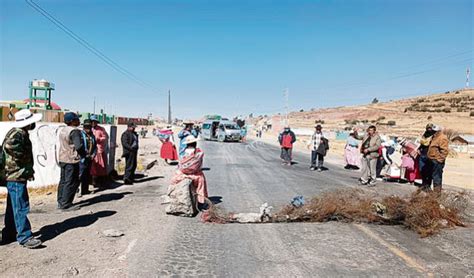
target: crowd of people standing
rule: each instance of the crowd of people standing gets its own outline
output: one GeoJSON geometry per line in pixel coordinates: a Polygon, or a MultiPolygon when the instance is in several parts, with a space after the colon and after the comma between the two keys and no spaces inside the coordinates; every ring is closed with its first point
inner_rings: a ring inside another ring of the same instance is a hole
{"type": "MultiPolygon", "coordinates": [[[[405,138],[397,138],[391,139],[386,136],[380,136],[375,125],[371,125],[361,134],[360,129],[355,129],[349,133],[344,149],[345,169],[362,171],[359,180],[360,185],[375,186],[379,180],[391,180],[395,179],[402,183],[410,183],[415,184],[418,179],[422,181],[417,185],[423,190],[431,190],[431,185],[436,192],[441,191],[443,171],[446,159],[449,153],[449,140],[440,127],[430,123],[426,125],[425,132],[417,142],[417,144],[405,138]],[[398,154],[400,162],[395,162],[395,158],[398,154]]],[[[323,134],[321,124],[316,124],[315,130],[306,146],[311,150],[310,163],[310,170],[323,171],[324,158],[329,150],[329,139],[323,134]]],[[[280,157],[283,165],[292,165],[292,153],[296,139],[296,134],[286,125],[278,137],[281,150],[280,157]]]]}
{"type": "Polygon", "coordinates": [[[392,139],[384,138],[377,133],[375,126],[370,126],[366,131],[364,136],[358,136],[358,130],[354,130],[349,136],[345,148],[346,169],[356,169],[362,166],[362,174],[359,182],[364,185],[374,186],[379,178],[396,179],[403,183],[408,182],[413,183],[417,180],[422,180],[419,185],[422,190],[430,190],[432,185],[434,191],[439,192],[442,188],[442,181],[443,171],[446,159],[449,153],[449,140],[440,127],[430,123],[426,125],[425,131],[419,140],[419,145],[405,138],[400,138],[392,139]],[[400,155],[400,163],[397,165],[391,157],[396,155],[400,155]],[[359,149],[360,144],[361,164],[359,164],[357,149],[359,149]],[[397,169],[396,175],[391,173],[391,169],[397,169]]]}
{"type": "MultiPolygon", "coordinates": [[[[57,156],[60,173],[57,194],[57,208],[62,211],[71,211],[81,209],[73,203],[76,196],[80,197],[92,193],[89,189],[91,183],[97,188],[104,188],[108,185],[109,177],[107,161],[109,136],[104,127],[100,126],[98,116],[93,115],[88,119],[84,119],[81,129],[80,116],[72,111],[64,114],[64,122],[66,126],[60,128],[58,139],[59,146],[57,156]]],[[[11,242],[16,240],[22,246],[29,248],[38,248],[43,243],[38,239],[33,237],[30,223],[27,216],[29,212],[29,198],[27,188],[28,181],[33,181],[35,176],[33,168],[34,164],[32,143],[29,138],[29,131],[35,129],[36,125],[42,118],[42,114],[33,114],[29,109],[24,109],[14,114],[15,120],[2,142],[0,176],[1,185],[7,187],[7,203],[5,215],[5,226],[2,230],[1,239],[2,244],[11,242]]],[[[122,136],[123,156],[126,160],[126,166],[124,178],[124,184],[132,184],[137,163],[138,135],[135,131],[136,125],[130,122],[127,129],[122,136]]]]}

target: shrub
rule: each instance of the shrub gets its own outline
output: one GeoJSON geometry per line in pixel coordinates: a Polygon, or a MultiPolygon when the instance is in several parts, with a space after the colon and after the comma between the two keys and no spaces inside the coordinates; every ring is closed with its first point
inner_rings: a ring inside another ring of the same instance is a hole
{"type": "Polygon", "coordinates": [[[474,111],[471,111],[469,115],[470,117],[474,117],[474,111]]]}
{"type": "Polygon", "coordinates": [[[396,121],[391,120],[387,122],[387,125],[391,126],[395,126],[396,125],[396,121]]]}
{"type": "Polygon", "coordinates": [[[304,112],[304,109],[300,109],[299,113],[300,112],[304,112]]]}
{"type": "Polygon", "coordinates": [[[350,122],[351,123],[349,124],[356,125],[360,122],[357,120],[353,120],[350,122]]]}
{"type": "Polygon", "coordinates": [[[371,103],[374,104],[378,103],[380,101],[376,98],[374,98],[371,103]]]}
{"type": "Polygon", "coordinates": [[[427,118],[427,120],[431,120],[432,118],[432,116],[430,114],[427,118]]]}
{"type": "Polygon", "coordinates": [[[385,116],[382,116],[378,117],[379,118],[375,121],[381,121],[386,119],[385,116]]]}
{"type": "Polygon", "coordinates": [[[449,108],[445,108],[441,110],[446,113],[450,113],[451,111],[451,109],[449,108]]]}

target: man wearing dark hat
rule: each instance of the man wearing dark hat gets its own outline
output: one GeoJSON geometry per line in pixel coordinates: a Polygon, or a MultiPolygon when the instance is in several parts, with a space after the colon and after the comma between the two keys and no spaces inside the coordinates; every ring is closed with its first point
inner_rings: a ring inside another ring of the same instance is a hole
{"type": "Polygon", "coordinates": [[[429,184],[424,185],[424,189],[427,190],[430,185],[431,187],[431,180],[433,183],[433,191],[440,193],[442,188],[442,181],[443,171],[445,164],[446,159],[449,153],[449,140],[442,130],[440,126],[435,125],[432,128],[435,133],[434,134],[429,146],[428,150],[427,155],[430,160],[431,170],[431,176],[429,179],[429,184]]]}
{"type": "Polygon", "coordinates": [[[15,113],[15,122],[12,129],[6,134],[1,152],[4,157],[4,171],[5,177],[2,177],[1,184],[5,181],[8,193],[5,216],[5,227],[2,232],[1,243],[4,244],[17,240],[20,245],[27,248],[37,248],[42,244],[41,241],[33,237],[30,223],[27,217],[30,208],[28,199],[27,182],[34,179],[34,172],[33,168],[34,162],[31,142],[29,138],[29,131],[35,129],[35,123],[41,120],[42,114],[32,114],[27,108],[15,113]]]}
{"type": "Polygon", "coordinates": [[[137,125],[133,122],[129,122],[127,126],[127,130],[123,133],[121,137],[121,141],[123,149],[122,157],[124,157],[126,161],[125,171],[124,176],[124,184],[133,184],[135,173],[137,166],[137,155],[139,147],[139,137],[135,130],[137,125]]]}
{"type": "Polygon", "coordinates": [[[315,171],[321,172],[323,166],[324,158],[329,148],[328,140],[324,136],[322,132],[322,127],[319,123],[315,127],[315,131],[308,145],[311,150],[311,163],[310,170],[315,171]]]}
{"type": "Polygon", "coordinates": [[[419,154],[419,168],[422,180],[422,187],[427,187],[431,186],[432,171],[431,162],[428,156],[428,150],[435,131],[433,130],[434,124],[428,123],[426,126],[425,131],[422,136],[420,140],[420,145],[418,150],[419,154]]]}
{"type": "Polygon", "coordinates": [[[68,125],[60,130],[59,137],[59,164],[61,171],[60,182],[59,182],[57,199],[58,203],[58,208],[64,211],[76,210],[80,208],[73,205],[74,197],[80,183],[79,177],[80,171],[80,166],[79,164],[81,159],[87,156],[82,139],[81,130],[78,128],[80,124],[79,116],[73,112],[67,112],[64,117],[64,122],[68,125]]]}
{"type": "Polygon", "coordinates": [[[81,158],[80,163],[80,169],[79,174],[81,186],[80,184],[79,198],[80,196],[90,194],[89,187],[91,176],[91,170],[92,162],[96,154],[97,147],[96,140],[92,130],[92,125],[91,120],[85,119],[83,123],[83,129],[81,133],[84,150],[86,153],[85,157],[81,158]]]}

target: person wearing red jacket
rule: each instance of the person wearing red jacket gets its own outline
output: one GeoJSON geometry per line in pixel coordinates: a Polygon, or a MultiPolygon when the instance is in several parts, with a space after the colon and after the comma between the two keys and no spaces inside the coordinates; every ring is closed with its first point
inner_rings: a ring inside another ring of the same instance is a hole
{"type": "Polygon", "coordinates": [[[278,139],[281,147],[281,153],[282,165],[291,165],[292,157],[292,151],[293,145],[296,141],[296,137],[293,131],[291,131],[290,127],[286,126],[283,131],[279,135],[278,139]]]}

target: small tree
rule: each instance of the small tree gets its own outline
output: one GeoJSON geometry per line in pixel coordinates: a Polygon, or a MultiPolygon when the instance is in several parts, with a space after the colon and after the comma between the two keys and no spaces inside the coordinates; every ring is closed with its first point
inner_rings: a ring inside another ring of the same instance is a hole
{"type": "Polygon", "coordinates": [[[380,101],[375,97],[372,101],[371,103],[374,104],[376,104],[380,101]]]}

